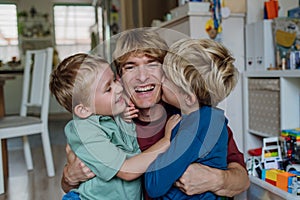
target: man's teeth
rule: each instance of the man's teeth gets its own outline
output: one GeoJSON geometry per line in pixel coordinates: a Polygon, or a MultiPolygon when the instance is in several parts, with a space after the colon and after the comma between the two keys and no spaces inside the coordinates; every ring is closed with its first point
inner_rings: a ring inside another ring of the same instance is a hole
{"type": "Polygon", "coordinates": [[[152,86],[140,87],[136,88],[135,91],[138,92],[144,92],[149,91],[154,89],[154,88],[153,84],[152,86]]]}

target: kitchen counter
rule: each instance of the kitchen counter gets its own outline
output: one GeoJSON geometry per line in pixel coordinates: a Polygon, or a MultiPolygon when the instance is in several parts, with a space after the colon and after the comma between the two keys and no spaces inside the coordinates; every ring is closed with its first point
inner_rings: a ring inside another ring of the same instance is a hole
{"type": "Polygon", "coordinates": [[[24,69],[22,65],[17,65],[12,67],[6,64],[4,64],[4,65],[0,67],[0,74],[23,74],[24,69]]]}

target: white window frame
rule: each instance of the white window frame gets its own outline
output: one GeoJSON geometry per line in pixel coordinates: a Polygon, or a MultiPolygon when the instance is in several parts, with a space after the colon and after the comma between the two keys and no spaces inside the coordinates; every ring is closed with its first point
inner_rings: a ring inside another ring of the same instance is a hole
{"type": "MultiPolygon", "coordinates": [[[[63,59],[70,55],[77,53],[84,52],[89,52],[91,49],[91,35],[92,31],[95,31],[96,21],[95,13],[95,9],[92,5],[78,4],[55,4],[53,7],[53,14],[55,42],[57,51],[60,59],[63,59]],[[89,14],[92,19],[89,19],[89,14]]],[[[99,21],[97,25],[98,31],[98,37],[102,37],[102,11],[100,7],[98,10],[98,17],[99,21]]]]}
{"type": "Polygon", "coordinates": [[[19,60],[18,31],[17,10],[17,5],[13,3],[5,3],[1,4],[0,5],[0,60],[5,63],[6,62],[11,61],[12,57],[17,57],[19,60]]]}

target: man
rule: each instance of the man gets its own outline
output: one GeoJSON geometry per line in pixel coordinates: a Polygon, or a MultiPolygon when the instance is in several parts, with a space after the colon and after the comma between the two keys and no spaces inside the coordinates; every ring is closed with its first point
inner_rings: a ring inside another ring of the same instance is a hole
{"type": "MultiPolygon", "coordinates": [[[[161,138],[164,133],[164,127],[168,117],[173,114],[174,108],[172,108],[161,101],[161,84],[163,73],[161,67],[168,48],[166,42],[153,30],[136,29],[124,32],[117,40],[116,47],[113,55],[117,71],[122,79],[124,88],[135,107],[131,106],[128,109],[127,115],[134,116],[133,120],[136,125],[139,145],[142,151],[147,149],[161,138]]],[[[228,170],[221,170],[195,163],[190,165],[181,178],[175,184],[184,192],[189,195],[202,193],[207,191],[211,191],[220,196],[227,196],[231,197],[242,192],[249,187],[249,181],[244,162],[243,154],[239,152],[233,139],[231,130],[228,128],[229,135],[227,160],[228,164],[228,170]]],[[[62,187],[64,191],[68,191],[72,188],[77,187],[81,181],[85,181],[95,175],[76,157],[72,151],[67,146],[68,163],[65,167],[62,179],[62,187]]]]}

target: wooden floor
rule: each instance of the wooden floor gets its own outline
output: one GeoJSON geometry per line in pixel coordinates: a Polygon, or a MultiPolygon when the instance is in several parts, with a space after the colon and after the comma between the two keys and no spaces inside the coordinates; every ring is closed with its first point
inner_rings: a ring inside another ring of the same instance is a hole
{"type": "Polygon", "coordinates": [[[40,136],[32,136],[29,138],[31,146],[34,165],[34,169],[30,171],[27,171],[23,152],[21,148],[21,139],[8,139],[9,175],[7,192],[0,196],[0,200],[58,200],[62,198],[63,192],[60,186],[60,180],[63,168],[66,162],[65,147],[65,139],[63,131],[63,128],[67,120],[58,118],[49,122],[49,129],[56,175],[53,177],[49,178],[46,171],[43,150],[41,144],[40,136]]]}

